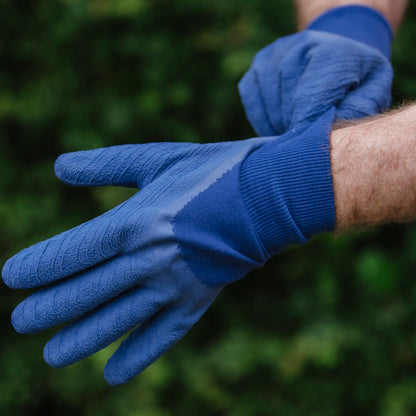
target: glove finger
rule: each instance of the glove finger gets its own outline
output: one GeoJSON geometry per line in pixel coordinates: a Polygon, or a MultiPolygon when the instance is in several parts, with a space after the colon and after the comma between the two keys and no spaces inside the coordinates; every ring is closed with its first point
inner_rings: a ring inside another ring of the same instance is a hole
{"type": "Polygon", "coordinates": [[[138,328],[134,330],[116,351],[107,363],[104,372],[105,378],[110,385],[115,385],[123,383],[129,380],[138,374],[151,364],[162,355],[184,336],[205,311],[209,305],[193,314],[187,315],[182,308],[163,310],[151,320],[146,322],[138,328]]]}
{"type": "MultiPolygon", "coordinates": [[[[341,72],[330,69],[323,69],[321,61],[313,56],[297,83],[296,87],[290,91],[284,85],[282,88],[282,94],[284,97],[293,96],[293,100],[290,101],[290,105],[294,105],[291,111],[285,114],[285,123],[289,129],[300,126],[304,123],[313,121],[322,114],[332,107],[337,106],[346,95],[350,89],[359,85],[360,79],[357,73],[356,63],[354,60],[348,61],[347,68],[341,72]],[[316,81],[317,74],[320,74],[321,82],[316,81]]],[[[286,74],[281,78],[290,79],[290,74],[286,74]]]]}
{"type": "MultiPolygon", "coordinates": [[[[287,55],[296,48],[296,46],[303,43],[301,38],[308,38],[304,33],[300,33],[279,39],[259,51],[254,58],[250,68],[239,83],[239,89],[240,95],[247,117],[256,133],[260,136],[268,136],[284,134],[287,130],[283,122],[283,113],[286,109],[282,102],[282,97],[281,90],[282,86],[280,81],[282,63],[287,59],[287,55]]],[[[290,76],[294,81],[293,85],[291,84],[290,89],[294,91],[303,69],[298,65],[291,64],[290,67],[290,76]]]]}
{"type": "Polygon", "coordinates": [[[55,166],[55,173],[58,178],[67,184],[79,186],[105,186],[110,185],[134,187],[142,188],[161,174],[173,163],[184,158],[185,153],[189,152],[190,148],[197,145],[190,143],[150,143],[148,144],[124,145],[63,154],[56,159],[55,166]]]}
{"type": "MultiPolygon", "coordinates": [[[[333,52],[327,48],[320,51],[317,47],[317,52],[309,60],[302,76],[299,80],[294,94],[292,90],[286,90],[288,83],[284,82],[283,96],[293,96],[293,111],[284,114],[289,114],[287,121],[290,128],[302,125],[302,123],[313,121],[334,105],[338,109],[346,99],[353,105],[349,105],[352,118],[359,118],[363,112],[370,115],[374,109],[383,107],[390,97],[391,79],[391,73],[388,62],[379,54],[368,56],[367,47],[359,50],[352,50],[346,49],[345,56],[354,56],[354,59],[345,60],[344,54],[332,56],[333,52]],[[327,67],[321,63],[332,59],[334,67],[342,68],[342,70],[334,71],[332,66],[327,67]],[[320,80],[316,80],[319,73],[320,80]]],[[[291,75],[286,74],[281,78],[285,79],[291,75]]],[[[343,118],[338,111],[337,118],[343,118]]]]}
{"type": "Polygon", "coordinates": [[[110,260],[98,266],[76,275],[55,285],[44,288],[28,297],[16,307],[12,314],[12,323],[16,331],[20,333],[35,333],[72,320],[94,309],[103,303],[141,283],[145,278],[147,268],[145,259],[138,255],[127,254],[110,260]]]}
{"type": "Polygon", "coordinates": [[[152,289],[137,288],[115,299],[80,319],[75,321],[56,334],[44,347],[44,359],[50,365],[57,368],[66,366],[87,357],[104,348],[132,329],[140,323],[152,317],[163,305],[167,301],[168,295],[152,289]]]}
{"type": "Polygon", "coordinates": [[[240,81],[238,85],[239,92],[247,118],[258,136],[271,136],[276,134],[274,129],[270,122],[261,91],[260,80],[255,68],[254,64],[246,73],[240,81]]]}
{"type": "Polygon", "coordinates": [[[126,227],[128,215],[123,210],[127,202],[92,220],[21,251],[7,261],[2,269],[2,277],[6,285],[14,289],[32,288],[48,284],[52,282],[66,277],[91,267],[120,253],[128,239],[130,228],[126,227]]]}
{"type": "Polygon", "coordinates": [[[368,76],[358,85],[356,89],[350,90],[343,100],[337,105],[336,118],[340,120],[349,120],[356,119],[375,114],[380,113],[388,109],[391,104],[391,94],[387,94],[386,91],[391,91],[393,76],[393,70],[390,64],[386,62],[383,69],[378,71],[370,72],[368,76]]]}

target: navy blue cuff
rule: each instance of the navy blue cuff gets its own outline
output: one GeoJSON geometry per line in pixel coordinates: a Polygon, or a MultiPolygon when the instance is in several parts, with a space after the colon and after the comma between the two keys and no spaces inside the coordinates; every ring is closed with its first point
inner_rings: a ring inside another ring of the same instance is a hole
{"type": "Polygon", "coordinates": [[[306,29],[311,30],[322,31],[337,34],[363,43],[378,50],[389,59],[391,52],[391,46],[393,38],[393,32],[389,23],[383,15],[378,11],[370,7],[359,5],[351,5],[331,9],[318,17],[309,24],[306,29]]]}
{"type": "Polygon", "coordinates": [[[331,171],[329,138],[335,110],[331,109],[299,135],[288,134],[279,138],[251,153],[241,167],[240,176],[241,191],[247,208],[259,237],[269,255],[274,255],[284,250],[288,245],[305,243],[314,234],[335,230],[335,205],[331,171]]]}

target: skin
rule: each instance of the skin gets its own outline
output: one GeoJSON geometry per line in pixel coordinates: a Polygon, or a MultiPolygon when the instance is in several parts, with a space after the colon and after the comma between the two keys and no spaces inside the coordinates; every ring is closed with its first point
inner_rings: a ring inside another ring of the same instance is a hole
{"type": "MultiPolygon", "coordinates": [[[[331,136],[331,158],[336,214],[336,233],[343,232],[350,229],[394,222],[407,222],[416,219],[416,104],[382,115],[375,116],[361,121],[335,126],[331,136]]],[[[408,0],[295,0],[298,26],[301,31],[313,20],[321,14],[335,7],[358,4],[374,8],[382,13],[396,32],[402,21],[408,4],[408,0]]]]}
{"type": "Polygon", "coordinates": [[[397,30],[404,16],[408,2],[408,0],[357,0],[353,1],[349,0],[295,0],[297,11],[298,30],[304,29],[310,22],[321,14],[332,8],[354,4],[358,5],[362,5],[374,8],[381,12],[391,24],[393,31],[397,30]]]}
{"type": "Polygon", "coordinates": [[[416,219],[416,104],[382,115],[374,116],[360,122],[355,122],[336,127],[331,134],[331,158],[336,214],[336,232],[342,232],[352,228],[363,227],[394,222],[408,222],[416,219]]]}

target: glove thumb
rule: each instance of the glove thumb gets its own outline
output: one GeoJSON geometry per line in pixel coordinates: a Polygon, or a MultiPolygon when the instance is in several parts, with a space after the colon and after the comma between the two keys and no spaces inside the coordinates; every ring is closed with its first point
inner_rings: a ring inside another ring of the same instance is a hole
{"type": "Polygon", "coordinates": [[[55,162],[54,168],[56,176],[65,183],[78,186],[104,186],[109,185],[132,186],[136,186],[134,174],[137,172],[132,172],[131,165],[132,146],[112,146],[114,147],[101,148],[92,150],[67,153],[60,155],[55,162]]]}
{"type": "MultiPolygon", "coordinates": [[[[149,176],[149,163],[150,155],[144,145],[124,145],[122,146],[115,146],[85,151],[72,152],[60,155],[55,162],[55,174],[59,179],[68,184],[78,186],[109,186],[107,185],[134,187],[142,187],[152,179],[149,176]]],[[[153,159],[152,168],[159,160],[153,159]]]]}
{"type": "Polygon", "coordinates": [[[122,145],[85,151],[81,151],[63,154],[58,157],[55,163],[55,173],[58,178],[67,184],[79,186],[122,186],[142,188],[157,178],[178,161],[184,159],[196,145],[191,143],[150,143],[146,144],[122,145]]]}

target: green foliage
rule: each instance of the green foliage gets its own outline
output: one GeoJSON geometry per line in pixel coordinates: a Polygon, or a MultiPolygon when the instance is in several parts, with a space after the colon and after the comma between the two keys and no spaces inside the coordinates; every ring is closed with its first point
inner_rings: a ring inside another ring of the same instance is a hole
{"type": "MultiPolygon", "coordinates": [[[[129,384],[110,389],[103,380],[102,369],[114,346],[80,363],[61,370],[50,369],[42,360],[42,346],[54,331],[34,336],[18,336],[10,326],[10,312],[25,295],[0,286],[0,415],[161,416],[227,415],[234,416],[270,415],[307,416],[363,415],[406,416],[416,414],[416,337],[415,333],[416,291],[416,227],[403,224],[334,239],[326,234],[303,247],[292,249],[225,290],[201,322],[176,347],[129,384]]],[[[256,51],[274,39],[295,31],[291,1],[245,0],[90,0],[0,1],[0,136],[0,261],[24,247],[88,220],[127,198],[132,191],[116,189],[70,189],[53,178],[53,160],[62,152],[117,144],[165,140],[185,140],[204,141],[246,138],[254,134],[244,116],[236,86],[256,51]]],[[[396,102],[416,96],[416,62],[414,48],[416,33],[416,7],[413,3],[392,51],[396,74],[394,90],[396,102]]]]}

